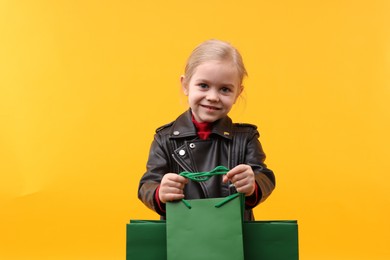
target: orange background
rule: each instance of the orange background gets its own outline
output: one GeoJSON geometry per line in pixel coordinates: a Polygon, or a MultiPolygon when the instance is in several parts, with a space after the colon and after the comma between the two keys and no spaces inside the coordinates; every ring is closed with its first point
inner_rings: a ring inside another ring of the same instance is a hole
{"type": "Polygon", "coordinates": [[[176,1],[44,1],[12,1],[2,0],[0,7],[0,259],[125,259],[125,226],[129,219],[156,219],[157,215],[137,200],[137,184],[144,171],[149,148],[155,128],[170,121],[187,108],[185,98],[180,93],[179,77],[190,52],[197,44],[207,39],[216,38],[229,41],[241,51],[250,76],[245,82],[246,92],[231,114],[235,121],[259,125],[263,146],[268,156],[267,165],[276,172],[277,188],[270,198],[255,210],[257,219],[298,219],[300,227],[300,259],[389,259],[390,224],[390,162],[389,158],[390,134],[390,3],[384,0],[360,1],[286,1],[176,1]]]}

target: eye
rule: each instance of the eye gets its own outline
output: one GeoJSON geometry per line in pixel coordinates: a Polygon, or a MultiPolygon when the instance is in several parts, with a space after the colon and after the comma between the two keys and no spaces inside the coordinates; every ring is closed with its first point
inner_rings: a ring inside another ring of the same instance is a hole
{"type": "Polygon", "coordinates": [[[232,92],[231,88],[227,87],[222,87],[221,90],[221,92],[227,94],[231,92],[232,92]]]}
{"type": "Polygon", "coordinates": [[[208,87],[208,85],[204,83],[201,83],[197,85],[202,89],[207,89],[208,87]]]}

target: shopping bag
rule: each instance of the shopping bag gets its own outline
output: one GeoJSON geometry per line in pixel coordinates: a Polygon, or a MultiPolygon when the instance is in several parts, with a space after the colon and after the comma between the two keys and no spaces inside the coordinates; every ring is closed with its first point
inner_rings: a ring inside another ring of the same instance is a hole
{"type": "Polygon", "coordinates": [[[141,220],[131,220],[129,224],[127,224],[126,245],[126,260],[166,260],[166,225],[165,221],[141,220]]]}
{"type": "MultiPolygon", "coordinates": [[[[209,260],[217,260],[221,259],[228,260],[243,260],[245,255],[245,260],[298,260],[298,226],[296,220],[284,221],[255,221],[242,223],[242,215],[244,204],[243,194],[234,194],[226,198],[203,199],[173,202],[167,203],[167,221],[131,220],[127,227],[127,260],[209,260]]],[[[196,173],[181,173],[181,175],[196,181],[205,181],[214,175],[226,173],[227,169],[222,167],[217,167],[212,172],[196,173]]]]}
{"type": "Polygon", "coordinates": [[[299,260],[298,235],[298,226],[296,220],[285,221],[260,221],[244,222],[243,226],[244,242],[245,260],[299,260]]]}
{"type": "Polygon", "coordinates": [[[244,260],[242,228],[242,194],[237,194],[231,200],[224,203],[225,198],[200,199],[188,200],[187,205],[181,201],[167,203],[166,207],[167,217],[167,260],[216,260],[220,259],[227,260],[244,260]]]}
{"type": "MultiPolygon", "coordinates": [[[[249,221],[243,223],[243,230],[244,250],[245,260],[299,260],[298,233],[298,226],[296,220],[279,220],[277,221],[249,221]]],[[[165,221],[135,220],[131,220],[127,227],[127,240],[126,249],[127,255],[126,260],[167,260],[166,233],[166,225],[165,221]]],[[[229,252],[235,249],[231,248],[229,252]]]]}

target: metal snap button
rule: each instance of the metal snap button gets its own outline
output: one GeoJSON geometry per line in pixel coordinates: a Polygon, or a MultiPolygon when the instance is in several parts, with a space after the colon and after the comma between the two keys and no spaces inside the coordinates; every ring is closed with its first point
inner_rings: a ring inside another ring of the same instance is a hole
{"type": "Polygon", "coordinates": [[[195,144],[194,143],[190,143],[189,146],[191,148],[195,148],[195,144]]]}
{"type": "Polygon", "coordinates": [[[180,134],[180,132],[178,131],[174,131],[173,134],[174,135],[176,136],[180,134]]]}
{"type": "Polygon", "coordinates": [[[186,150],[180,150],[179,153],[180,156],[184,156],[186,152],[184,151],[186,150]]]}

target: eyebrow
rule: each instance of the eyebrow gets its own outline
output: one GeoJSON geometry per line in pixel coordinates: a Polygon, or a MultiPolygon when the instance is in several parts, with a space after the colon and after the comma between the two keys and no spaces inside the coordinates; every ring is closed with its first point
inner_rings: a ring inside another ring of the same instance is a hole
{"type": "MultiPolygon", "coordinates": [[[[199,78],[201,79],[197,79],[195,82],[197,83],[204,82],[208,84],[210,83],[210,81],[205,79],[199,78]]],[[[220,85],[230,87],[234,87],[233,88],[236,86],[232,83],[224,83],[220,85]]]]}

